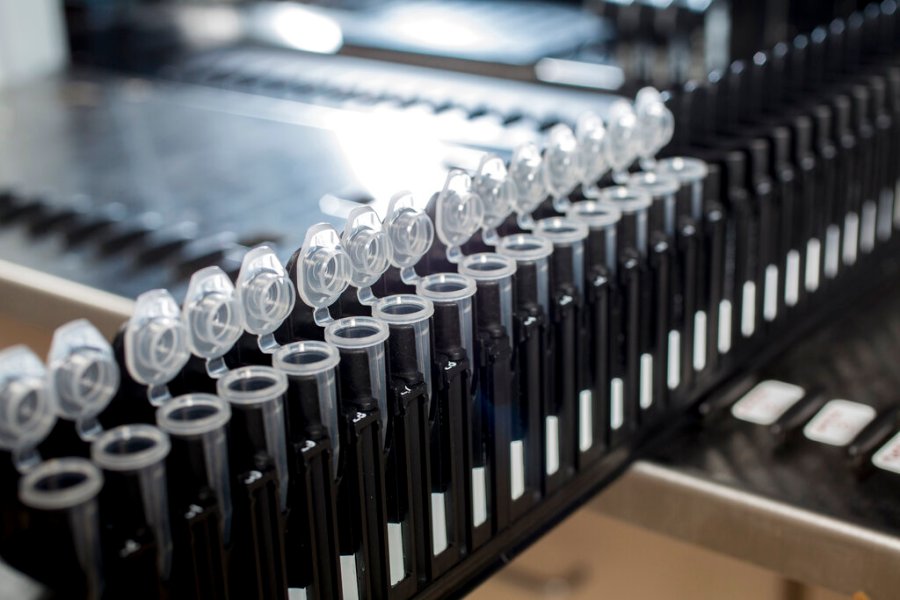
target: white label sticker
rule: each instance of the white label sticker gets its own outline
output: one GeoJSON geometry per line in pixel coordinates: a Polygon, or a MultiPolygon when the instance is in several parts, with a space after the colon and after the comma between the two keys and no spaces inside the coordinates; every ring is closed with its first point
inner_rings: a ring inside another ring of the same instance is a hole
{"type": "Polygon", "coordinates": [[[558,427],[558,416],[547,416],[545,419],[546,445],[545,450],[545,460],[546,466],[545,471],[547,475],[553,475],[559,470],[559,450],[558,427]]]}
{"type": "Polygon", "coordinates": [[[873,455],[872,460],[873,465],[881,469],[900,474],[900,433],[898,433],[893,437],[873,455]]]}
{"type": "Polygon", "coordinates": [[[773,265],[767,265],[765,272],[764,301],[763,315],[766,321],[772,321],[777,317],[778,297],[778,281],[779,271],[777,266],[773,265]]]}
{"type": "Polygon", "coordinates": [[[839,226],[835,225],[830,225],[826,231],[825,257],[824,272],[825,276],[830,279],[836,276],[839,268],[840,256],[840,247],[839,249],[841,231],[839,226]]]}
{"type": "Polygon", "coordinates": [[[753,335],[755,330],[756,306],[755,307],[756,293],[756,286],[754,281],[746,281],[743,285],[743,307],[741,317],[741,332],[744,337],[749,337],[753,335]]]}
{"type": "Polygon", "coordinates": [[[668,337],[667,385],[668,389],[673,390],[677,388],[680,384],[681,354],[681,339],[679,330],[670,330],[668,337]]]}
{"type": "Polygon", "coordinates": [[[859,246],[860,221],[859,216],[854,212],[849,212],[845,217],[843,245],[843,263],[848,266],[854,265],[857,258],[857,253],[859,246]]]}
{"type": "Polygon", "coordinates": [[[860,250],[864,253],[870,253],[874,248],[876,240],[877,224],[877,203],[873,200],[869,200],[863,204],[860,228],[860,237],[859,242],[860,250]]]}
{"type": "Polygon", "coordinates": [[[785,284],[784,299],[787,306],[792,307],[797,305],[800,286],[800,262],[801,256],[799,251],[795,250],[790,250],[787,255],[785,278],[785,284]]]}
{"type": "Polygon", "coordinates": [[[718,349],[721,354],[726,354],[730,351],[731,345],[731,333],[732,311],[732,306],[730,300],[724,299],[720,302],[719,309],[719,319],[718,344],[718,349]]]}
{"type": "Polygon", "coordinates": [[[593,423],[592,409],[593,405],[593,395],[591,389],[584,389],[579,394],[579,451],[586,452],[592,447],[593,435],[593,431],[592,427],[593,423]]]}
{"type": "Polygon", "coordinates": [[[804,389],[795,385],[775,380],[765,380],[755,386],[732,406],[731,413],[736,418],[748,422],[765,426],[770,425],[777,421],[785,412],[805,395],[804,389]]]}
{"type": "Polygon", "coordinates": [[[821,254],[821,244],[817,238],[811,238],[807,245],[807,258],[805,280],[805,284],[807,291],[814,292],[819,288],[819,278],[821,254]]]}
{"type": "Polygon", "coordinates": [[[610,385],[610,425],[613,430],[618,430],[624,423],[624,384],[622,378],[612,378],[610,385]]]}
{"type": "Polygon", "coordinates": [[[811,440],[834,446],[845,446],[851,442],[867,424],[875,418],[876,412],[873,408],[867,405],[840,399],[836,399],[828,402],[804,428],[804,436],[811,440]]]}
{"type": "Polygon", "coordinates": [[[705,311],[696,311],[694,322],[695,331],[693,355],[693,366],[695,371],[701,371],[706,367],[707,341],[707,316],[705,311]]]}

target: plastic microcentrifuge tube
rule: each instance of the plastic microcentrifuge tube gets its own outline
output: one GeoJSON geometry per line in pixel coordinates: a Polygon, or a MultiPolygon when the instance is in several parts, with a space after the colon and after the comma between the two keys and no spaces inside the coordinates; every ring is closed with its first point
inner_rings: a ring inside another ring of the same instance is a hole
{"type": "Polygon", "coordinates": [[[170,451],[170,443],[168,435],[156,427],[149,425],[137,424],[120,426],[103,433],[92,443],[91,454],[92,461],[105,472],[107,483],[103,493],[117,504],[116,518],[126,519],[128,523],[145,525],[153,532],[158,551],[158,568],[162,577],[167,579],[171,566],[172,543],[170,525],[165,461],[170,451]]]}
{"type": "Polygon", "coordinates": [[[365,399],[370,398],[376,400],[382,425],[381,432],[382,444],[386,438],[388,418],[385,343],[389,336],[388,326],[378,319],[370,317],[350,317],[334,321],[327,326],[324,333],[326,341],[339,349],[341,360],[341,386],[342,394],[349,398],[365,399]]]}
{"type": "Polygon", "coordinates": [[[580,293],[584,294],[584,242],[588,235],[588,226],[582,222],[564,217],[551,217],[537,222],[535,229],[535,235],[548,239],[554,246],[553,259],[555,278],[560,281],[570,281],[580,293]]]}
{"type": "Polygon", "coordinates": [[[9,348],[0,352],[0,448],[11,452],[14,465],[21,473],[38,464],[40,457],[34,448],[50,433],[56,421],[55,408],[48,389],[47,372],[42,362],[28,347],[20,345],[9,348]]]}
{"type": "Polygon", "coordinates": [[[356,288],[359,301],[364,305],[371,305],[376,299],[370,287],[381,277],[391,264],[391,247],[388,236],[376,212],[370,207],[364,206],[353,209],[348,216],[341,243],[349,259],[350,265],[349,283],[356,288]]]}
{"type": "Polygon", "coordinates": [[[231,419],[231,410],[229,404],[215,395],[198,393],[178,396],[158,409],[156,415],[157,426],[169,435],[171,444],[170,479],[179,482],[179,489],[173,491],[173,495],[183,496],[188,504],[200,494],[202,489],[207,488],[214,492],[221,515],[221,528],[225,544],[230,540],[232,509],[226,427],[231,419]]]}
{"type": "Polygon", "coordinates": [[[481,226],[484,215],[484,206],[480,197],[472,190],[472,178],[462,170],[453,169],[448,174],[444,187],[437,197],[435,226],[437,235],[446,248],[448,262],[457,263],[463,258],[461,248],[481,226]]]}
{"type": "Polygon", "coordinates": [[[516,187],[517,193],[513,201],[513,209],[518,216],[518,224],[522,229],[531,230],[534,226],[534,221],[531,215],[547,197],[549,193],[545,185],[542,165],[543,159],[539,149],[534,143],[527,143],[517,148],[514,152],[508,167],[509,175],[516,187]]]}
{"type": "Polygon", "coordinates": [[[302,301],[314,309],[314,318],[317,325],[324,326],[332,321],[328,307],[332,305],[349,285],[352,268],[351,261],[342,245],[340,236],[331,225],[321,223],[312,226],[308,229],[299,254],[296,275],[297,290],[302,301]]]}
{"type": "Polygon", "coordinates": [[[78,434],[85,442],[93,439],[103,430],[96,418],[107,406],[118,390],[120,377],[119,368],[109,343],[89,321],[82,319],[66,323],[55,331],[48,356],[49,383],[52,396],[55,400],[58,413],[63,418],[75,422],[78,434]]]}
{"type": "Polygon", "coordinates": [[[627,176],[627,171],[638,155],[639,147],[637,118],[631,104],[624,100],[617,100],[609,108],[607,123],[607,142],[605,146],[607,160],[617,183],[622,183],[627,176]]]}
{"type": "Polygon", "coordinates": [[[659,91],[652,87],[645,87],[638,91],[634,102],[638,131],[638,155],[641,160],[642,168],[649,170],[653,168],[656,154],[671,141],[674,133],[674,117],[666,105],[659,91]]]}
{"type": "Polygon", "coordinates": [[[288,382],[285,411],[288,435],[293,443],[308,439],[320,439],[326,435],[330,440],[332,448],[332,474],[336,478],[339,461],[340,439],[336,379],[336,370],[341,359],[337,347],[325,342],[308,340],[283,345],[273,356],[273,367],[286,374],[288,382]]]}
{"type": "Polygon", "coordinates": [[[417,294],[433,302],[435,313],[434,317],[435,324],[434,339],[440,339],[444,346],[460,346],[465,349],[470,361],[474,359],[474,348],[472,314],[472,298],[476,291],[475,281],[467,276],[455,273],[440,273],[424,277],[417,282],[417,294]]]}
{"type": "Polygon", "coordinates": [[[497,253],[517,261],[517,269],[515,278],[516,288],[516,300],[519,305],[535,304],[541,307],[545,313],[550,310],[549,289],[549,264],[548,259],[553,251],[552,243],[545,238],[530,234],[516,234],[502,238],[497,248],[497,253]]]}
{"type": "Polygon", "coordinates": [[[219,267],[211,266],[195,272],[191,278],[182,309],[182,319],[188,335],[187,339],[189,348],[194,355],[206,359],[207,374],[214,378],[221,377],[227,369],[223,357],[233,346],[243,333],[240,305],[235,288],[229,277],[219,267]]]}
{"type": "Polygon", "coordinates": [[[615,186],[601,190],[600,202],[608,204],[619,210],[621,214],[621,219],[617,239],[617,253],[619,257],[626,248],[635,248],[643,258],[647,256],[648,242],[648,213],[653,200],[646,193],[623,186],[615,186]]]}
{"type": "Polygon", "coordinates": [[[473,189],[481,199],[484,209],[484,213],[482,221],[482,238],[485,243],[492,246],[498,242],[497,229],[513,211],[513,203],[517,190],[508,173],[506,165],[501,158],[492,154],[486,154],[481,160],[472,183],[473,189]]]}
{"type": "Polygon", "coordinates": [[[484,328],[499,324],[503,326],[507,335],[512,339],[513,333],[513,277],[516,272],[516,260],[498,253],[479,253],[464,257],[459,266],[459,273],[467,276],[475,280],[478,292],[475,297],[477,306],[476,315],[479,327],[484,328]]]}
{"type": "Polygon", "coordinates": [[[674,238],[677,224],[677,193],[680,187],[678,180],[670,176],[658,174],[654,171],[634,173],[627,178],[626,186],[649,196],[653,202],[650,212],[648,227],[654,231],[663,231],[670,239],[674,238]]]}
{"type": "Polygon", "coordinates": [[[191,356],[187,344],[187,332],[181,319],[179,307],[169,292],[163,289],[155,289],[142,294],[137,298],[133,314],[129,320],[125,332],[125,360],[128,371],[132,378],[139,383],[147,386],[147,395],[152,405],[157,406],[171,398],[167,385],[181,370],[191,356]]]}
{"type": "Polygon", "coordinates": [[[283,266],[272,249],[266,246],[259,246],[248,251],[244,257],[235,287],[245,330],[252,334],[257,335],[259,348],[266,353],[272,353],[278,345],[273,334],[293,310],[296,299],[295,289],[283,266]]]}
{"type": "Polygon", "coordinates": [[[581,181],[580,149],[574,133],[566,124],[557,124],[551,128],[548,134],[543,155],[542,168],[545,186],[553,201],[554,209],[558,212],[564,213],[570,204],[569,195],[581,181]]]}
{"type": "Polygon", "coordinates": [[[598,264],[603,265],[610,274],[615,274],[617,269],[617,227],[621,219],[621,211],[612,205],[590,200],[572,204],[567,214],[570,219],[584,223],[588,226],[589,232],[586,244],[586,267],[590,268],[598,264]]]}
{"type": "Polygon", "coordinates": [[[408,192],[399,192],[392,197],[389,203],[384,225],[392,249],[391,256],[391,264],[400,270],[401,278],[404,283],[412,285],[418,278],[414,266],[431,247],[434,237],[434,225],[431,219],[424,211],[417,209],[413,196],[408,192]]]}
{"type": "Polygon", "coordinates": [[[61,593],[91,600],[99,600],[102,590],[102,566],[97,497],[104,484],[102,473],[89,461],[82,458],[60,458],[41,463],[20,479],[18,493],[20,501],[34,512],[29,526],[32,534],[39,536],[49,553],[43,559],[66,562],[72,560],[79,566],[83,582],[61,582],[57,574],[70,571],[66,566],[54,563],[57,573],[55,584],[64,585],[65,589],[55,590],[61,593]]]}
{"type": "MultiPolygon", "coordinates": [[[[425,383],[429,402],[432,392],[430,321],[434,311],[433,303],[426,298],[410,294],[398,294],[379,299],[373,307],[373,316],[387,323],[390,329],[392,337],[398,336],[409,339],[409,347],[414,349],[414,361],[415,367],[422,376],[425,383]]],[[[396,344],[401,347],[407,344],[396,344]]],[[[392,360],[392,368],[396,362],[392,360]]],[[[397,365],[401,370],[403,366],[397,365]]]]}
{"type": "Polygon", "coordinates": [[[697,222],[701,222],[703,215],[703,200],[704,194],[703,185],[709,170],[708,165],[703,160],[689,157],[673,157],[657,161],[654,170],[658,174],[671,176],[676,178],[684,189],[688,190],[690,216],[697,222]]]}
{"type": "Polygon", "coordinates": [[[602,119],[594,113],[585,113],[578,118],[575,129],[575,135],[578,147],[578,169],[581,178],[582,192],[586,197],[595,197],[598,192],[597,182],[610,168],[607,157],[607,131],[602,119]]]}

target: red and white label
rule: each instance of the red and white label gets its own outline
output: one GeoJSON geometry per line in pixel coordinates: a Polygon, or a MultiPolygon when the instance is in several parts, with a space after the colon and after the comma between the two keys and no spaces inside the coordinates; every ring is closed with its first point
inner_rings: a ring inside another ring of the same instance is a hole
{"type": "Polygon", "coordinates": [[[858,435],[861,430],[875,418],[876,412],[873,408],[867,405],[840,399],[828,401],[822,408],[804,428],[803,433],[808,439],[833,446],[846,446],[858,435]]]}
{"type": "Polygon", "coordinates": [[[752,423],[762,425],[770,425],[779,419],[785,412],[805,395],[804,389],[795,385],[775,380],[766,380],[759,383],[732,406],[731,411],[735,418],[752,423]]]}
{"type": "Polygon", "coordinates": [[[898,433],[893,437],[873,455],[872,460],[873,465],[881,469],[900,474],[900,433],[898,433]]]}

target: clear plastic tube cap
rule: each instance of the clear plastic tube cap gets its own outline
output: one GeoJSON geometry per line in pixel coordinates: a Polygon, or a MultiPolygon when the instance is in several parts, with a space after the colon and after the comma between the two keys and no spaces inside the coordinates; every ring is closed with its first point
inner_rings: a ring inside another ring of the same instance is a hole
{"type": "Polygon", "coordinates": [[[392,248],[391,257],[392,264],[398,268],[413,267],[432,246],[434,235],[434,225],[429,216],[423,211],[417,209],[413,196],[408,192],[401,192],[396,194],[391,198],[384,224],[392,248]]]}
{"type": "Polygon", "coordinates": [[[593,113],[586,113],[580,116],[576,124],[575,135],[578,147],[578,156],[579,170],[581,177],[581,183],[586,186],[592,185],[608,171],[609,167],[606,151],[607,135],[606,128],[601,118],[593,113]]]}
{"type": "Polygon", "coordinates": [[[165,432],[155,426],[143,424],[121,425],[100,435],[91,445],[91,458],[96,465],[105,470],[123,472],[137,471],[158,464],[166,458],[171,448],[169,437],[165,432]]]}
{"type": "Polygon", "coordinates": [[[391,253],[391,247],[388,236],[377,214],[371,207],[362,206],[351,211],[348,217],[341,241],[343,247],[350,261],[350,284],[358,288],[368,287],[375,283],[387,269],[390,265],[391,253]]]}
{"type": "Polygon", "coordinates": [[[30,449],[42,441],[55,424],[56,415],[48,388],[45,367],[38,357],[26,346],[20,345],[0,351],[0,448],[14,452],[30,449]]]}
{"type": "Polygon", "coordinates": [[[349,285],[352,267],[350,259],[341,243],[340,236],[332,226],[324,223],[319,223],[308,229],[302,246],[300,259],[297,264],[297,290],[303,302],[312,308],[325,308],[333,304],[349,285]]]}
{"type": "Polygon", "coordinates": [[[217,381],[217,392],[220,397],[233,404],[240,405],[257,405],[272,401],[282,396],[286,392],[288,385],[287,378],[284,373],[272,368],[263,366],[247,366],[229,371],[226,375],[217,381]]]}
{"type": "Polygon", "coordinates": [[[443,189],[438,196],[436,206],[436,230],[438,238],[448,247],[460,246],[468,241],[471,237],[482,225],[484,214],[484,206],[479,196],[472,191],[472,181],[470,176],[462,170],[454,169],[449,172],[443,189]]]}
{"type": "Polygon", "coordinates": [[[87,320],[79,319],[59,327],[54,333],[48,357],[49,384],[59,415],[68,420],[86,419],[97,415],[104,410],[118,390],[120,378],[119,368],[110,345],[100,332],[87,320]]]}
{"type": "Polygon", "coordinates": [[[582,201],[572,204],[567,213],[567,217],[572,220],[583,222],[592,230],[605,229],[616,225],[621,220],[621,211],[613,205],[596,201],[591,200],[587,201],[582,201]]]}
{"type": "Polygon", "coordinates": [[[416,282],[417,294],[438,303],[443,302],[456,302],[474,295],[477,289],[475,281],[469,277],[458,273],[437,273],[422,278],[416,282]]]}
{"type": "Polygon", "coordinates": [[[581,179],[579,149],[575,134],[566,124],[558,124],[549,129],[543,156],[543,177],[547,191],[554,197],[565,197],[577,186],[581,179]]]}
{"type": "Polygon", "coordinates": [[[191,278],[183,306],[182,317],[188,336],[188,342],[191,352],[200,357],[209,359],[220,357],[231,349],[243,332],[243,325],[240,306],[234,286],[228,276],[218,267],[212,266],[197,271],[191,278]]]}
{"type": "Polygon", "coordinates": [[[509,176],[506,166],[502,159],[492,154],[487,154],[482,159],[473,180],[473,188],[480,197],[484,207],[483,227],[493,229],[498,228],[513,211],[513,204],[517,192],[516,187],[509,176]]]}
{"type": "Polygon", "coordinates": [[[236,284],[237,295],[244,327],[249,332],[256,335],[264,335],[274,332],[283,322],[292,311],[296,300],[295,289],[285,269],[272,249],[266,246],[259,246],[248,251],[244,257],[236,284]]]}
{"type": "Polygon", "coordinates": [[[22,477],[19,482],[19,497],[23,504],[35,509],[49,511],[70,509],[81,505],[94,499],[103,487],[103,477],[98,468],[86,459],[73,457],[48,460],[41,463],[22,477]]]}
{"type": "Polygon", "coordinates": [[[674,118],[671,112],[665,104],[659,91],[652,87],[645,87],[638,91],[635,101],[635,108],[638,124],[638,153],[641,158],[649,159],[654,157],[672,138],[674,131],[674,118]]]}
{"type": "Polygon", "coordinates": [[[586,224],[566,217],[552,217],[537,221],[534,232],[536,236],[544,237],[552,242],[556,246],[562,246],[574,244],[585,239],[590,234],[586,224]]]}
{"type": "Polygon", "coordinates": [[[219,429],[227,424],[231,417],[231,409],[229,404],[214,394],[195,393],[178,396],[157,409],[156,416],[157,425],[169,435],[183,437],[196,437],[219,429]]]}
{"type": "Polygon", "coordinates": [[[553,251],[553,245],[548,239],[532,234],[516,234],[503,237],[497,247],[497,253],[511,258],[520,262],[531,262],[543,259],[549,257],[553,251]]]}
{"type": "Polygon", "coordinates": [[[685,185],[694,183],[703,179],[708,175],[708,167],[706,162],[700,159],[689,157],[672,157],[660,160],[656,163],[655,172],[677,178],[681,184],[685,185]]]}
{"type": "Polygon", "coordinates": [[[612,170],[619,172],[624,171],[634,162],[638,152],[638,127],[637,118],[631,104],[624,100],[617,100],[609,108],[607,128],[606,158],[612,170]]]}
{"type": "Polygon", "coordinates": [[[625,186],[615,186],[601,189],[600,201],[611,205],[618,209],[624,214],[632,214],[643,210],[647,210],[652,204],[652,199],[646,192],[625,186]]]}
{"type": "Polygon", "coordinates": [[[517,193],[513,202],[513,208],[516,213],[522,215],[529,214],[535,211],[538,207],[547,197],[549,192],[546,187],[542,173],[542,157],[539,149],[535,144],[529,143],[518,147],[514,152],[508,168],[509,175],[516,187],[517,193]]]}
{"type": "Polygon", "coordinates": [[[324,334],[326,342],[343,349],[356,349],[367,348],[385,342],[389,336],[389,329],[386,324],[378,319],[370,317],[347,317],[332,322],[325,329],[324,334]]]}
{"type": "Polygon", "coordinates": [[[459,272],[478,281],[490,281],[507,278],[515,274],[517,267],[516,261],[512,258],[499,253],[486,252],[466,256],[459,265],[459,272]]]}
{"type": "Polygon", "coordinates": [[[626,185],[631,188],[641,191],[649,195],[654,199],[672,195],[676,193],[680,187],[679,181],[674,177],[653,171],[634,173],[629,176],[626,181],[626,185]]]}
{"type": "Polygon", "coordinates": [[[146,292],[137,298],[133,314],[127,325],[125,333],[125,362],[130,375],[139,383],[150,386],[167,384],[184,367],[190,356],[187,340],[187,331],[181,319],[179,307],[170,293],[162,288],[146,292]]]}

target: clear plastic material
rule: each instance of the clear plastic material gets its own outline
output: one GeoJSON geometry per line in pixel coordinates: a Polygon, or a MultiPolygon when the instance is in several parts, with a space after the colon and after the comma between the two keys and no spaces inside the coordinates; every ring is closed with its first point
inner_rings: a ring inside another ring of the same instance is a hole
{"type": "Polygon", "coordinates": [[[157,406],[170,398],[168,391],[165,387],[182,369],[190,357],[187,341],[187,331],[181,319],[179,307],[170,293],[163,289],[155,289],[142,294],[137,298],[133,314],[129,320],[125,332],[125,358],[126,366],[132,378],[139,383],[148,386],[148,397],[153,405],[157,406]]]}
{"type": "Polygon", "coordinates": [[[482,225],[484,214],[484,206],[479,196],[472,191],[472,178],[462,170],[453,169],[448,174],[444,187],[436,199],[436,233],[441,242],[447,246],[447,258],[452,262],[458,262],[462,256],[458,246],[464,245],[482,225]]]}
{"type": "Polygon", "coordinates": [[[519,216],[519,225],[524,229],[530,229],[534,226],[531,215],[549,195],[543,177],[542,156],[539,148],[534,143],[527,143],[517,148],[514,152],[509,164],[508,170],[510,178],[516,186],[517,194],[513,202],[513,209],[519,216]]]}
{"type": "Polygon", "coordinates": [[[638,91],[635,100],[635,110],[638,126],[638,155],[644,161],[652,161],[657,153],[671,140],[674,132],[674,118],[671,112],[665,104],[659,91],[652,87],[645,87],[638,91]]]}
{"type": "Polygon", "coordinates": [[[387,432],[387,423],[389,416],[387,401],[386,365],[385,344],[389,336],[389,330],[386,324],[378,319],[371,317],[349,317],[337,320],[327,326],[324,333],[326,341],[341,350],[354,350],[365,351],[368,357],[368,363],[371,393],[376,400],[383,426],[381,430],[383,443],[387,432]]]}
{"type": "Polygon", "coordinates": [[[472,278],[461,274],[453,273],[440,273],[427,276],[419,280],[416,287],[418,295],[428,299],[434,304],[455,304],[459,310],[460,338],[470,359],[474,357],[474,348],[472,314],[472,297],[477,290],[475,282],[472,278]]]}
{"type": "Polygon", "coordinates": [[[534,263],[537,288],[536,292],[539,303],[544,310],[549,310],[549,258],[553,250],[553,245],[548,239],[532,234],[517,234],[503,237],[497,248],[497,253],[511,258],[516,261],[519,267],[525,264],[534,263]]]}
{"type": "Polygon", "coordinates": [[[568,196],[580,182],[581,178],[580,150],[574,133],[566,124],[557,124],[551,128],[547,136],[542,164],[542,173],[546,189],[553,198],[554,208],[559,212],[565,212],[569,203],[568,196]]]}
{"type": "Polygon", "coordinates": [[[430,321],[434,311],[433,303],[428,299],[410,294],[396,294],[379,299],[372,307],[372,316],[389,324],[408,325],[414,328],[415,334],[415,347],[418,370],[423,376],[428,396],[427,410],[425,414],[430,414],[430,400],[432,396],[430,321]]]}
{"type": "Polygon", "coordinates": [[[103,476],[96,466],[82,458],[61,458],[43,462],[20,479],[18,493],[21,502],[33,510],[67,512],[75,550],[80,567],[86,578],[85,599],[90,600],[99,600],[102,591],[101,572],[102,567],[97,497],[103,485],[103,476]]]}
{"type": "Polygon", "coordinates": [[[513,277],[516,272],[517,263],[513,259],[498,253],[478,253],[465,257],[459,266],[459,273],[470,277],[476,281],[476,285],[489,282],[498,286],[499,290],[501,323],[512,340],[513,333],[513,277]]]}
{"type": "Polygon", "coordinates": [[[638,127],[637,118],[631,104],[624,100],[617,100],[609,108],[607,123],[607,142],[605,146],[607,160],[613,173],[618,183],[626,174],[627,170],[637,157],[638,151],[638,127]]]}
{"type": "Polygon", "coordinates": [[[182,309],[182,318],[188,334],[188,345],[193,354],[207,360],[207,370],[212,377],[220,377],[226,368],[223,361],[218,360],[233,347],[243,332],[243,325],[240,306],[235,288],[230,279],[220,267],[212,266],[197,271],[191,278],[182,309]]]}
{"type": "Polygon", "coordinates": [[[297,265],[297,290],[303,302],[316,310],[316,322],[322,325],[332,320],[327,310],[349,286],[352,267],[350,259],[341,243],[340,236],[331,225],[322,223],[311,226],[307,231],[297,265]]]}
{"type": "Polygon", "coordinates": [[[280,505],[283,511],[286,507],[289,484],[289,475],[284,417],[284,397],[288,384],[284,373],[270,367],[258,366],[247,366],[229,371],[226,375],[217,381],[217,395],[232,404],[233,410],[259,410],[266,452],[272,460],[280,483],[280,505]]]}
{"type": "Polygon", "coordinates": [[[495,245],[497,240],[496,228],[500,226],[513,211],[513,205],[517,192],[516,187],[509,176],[505,163],[500,157],[492,154],[486,154],[482,159],[473,180],[473,189],[480,197],[484,207],[483,226],[484,231],[483,235],[485,243],[495,245]]]}
{"type": "Polygon", "coordinates": [[[250,333],[259,336],[259,347],[266,352],[272,352],[277,345],[272,335],[290,314],[295,304],[296,299],[294,286],[290,280],[285,269],[272,249],[267,246],[259,246],[252,249],[245,254],[236,284],[237,295],[244,327],[250,333]]]}
{"type": "Polygon", "coordinates": [[[338,410],[336,384],[336,370],[340,361],[340,356],[336,347],[326,342],[316,341],[301,341],[282,346],[273,356],[273,367],[291,376],[308,377],[315,377],[318,394],[318,402],[320,417],[327,430],[331,443],[333,452],[332,469],[336,478],[339,461],[340,439],[338,424],[338,410]]]}
{"type": "Polygon", "coordinates": [[[0,351],[0,448],[11,452],[18,471],[24,471],[37,464],[40,456],[33,450],[46,436],[54,426],[56,419],[55,407],[49,392],[46,369],[38,357],[27,346],[19,345],[0,351]]]}
{"type": "Polygon", "coordinates": [[[606,128],[601,118],[593,113],[586,113],[580,116],[576,124],[575,135],[578,147],[578,169],[581,179],[581,183],[585,191],[595,192],[597,182],[609,169],[606,147],[607,139],[606,128]]]}
{"type": "Polygon", "coordinates": [[[371,207],[362,206],[351,211],[348,217],[341,241],[343,247],[350,261],[350,284],[360,289],[369,287],[377,281],[390,265],[391,255],[391,246],[386,232],[377,214],[371,207]]]}
{"type": "Polygon", "coordinates": [[[384,224],[392,249],[391,262],[393,266],[402,269],[411,269],[432,246],[434,235],[434,225],[429,216],[423,211],[417,209],[413,196],[408,192],[401,192],[396,194],[391,198],[384,224]]]}
{"type": "Polygon", "coordinates": [[[636,243],[641,254],[646,256],[648,240],[648,210],[652,203],[651,197],[644,192],[624,186],[614,186],[601,190],[600,201],[616,208],[624,215],[633,216],[635,220],[636,236],[636,243]]]}
{"type": "Polygon", "coordinates": [[[654,169],[656,173],[673,176],[679,181],[682,186],[690,186],[691,192],[691,216],[696,220],[702,219],[703,211],[703,184],[708,172],[708,167],[705,161],[690,157],[672,157],[657,161],[654,169]]]}
{"type": "Polygon", "coordinates": [[[535,235],[548,239],[556,248],[563,247],[572,247],[572,262],[574,283],[580,293],[584,294],[584,241],[587,237],[589,232],[586,224],[564,217],[551,217],[537,222],[535,229],[535,235]]]}
{"type": "Polygon", "coordinates": [[[607,260],[606,266],[610,273],[616,273],[616,253],[617,225],[621,219],[621,211],[613,205],[592,200],[573,203],[567,215],[570,219],[585,223],[591,231],[604,230],[606,245],[605,252],[607,260]]]}
{"type": "Polygon", "coordinates": [[[654,171],[635,173],[628,177],[627,186],[632,189],[647,194],[655,202],[662,202],[664,206],[664,228],[667,235],[674,236],[676,225],[676,195],[680,186],[678,180],[670,176],[658,174],[654,171]]]}
{"type": "Polygon", "coordinates": [[[100,433],[101,428],[95,417],[105,409],[118,390],[120,377],[119,368],[110,345],[100,332],[88,320],[80,319],[64,324],[55,331],[48,356],[49,386],[59,414],[62,418],[76,422],[77,431],[83,440],[90,441],[100,433]]]}
{"type": "Polygon", "coordinates": [[[172,437],[198,441],[201,445],[205,471],[206,483],[215,494],[222,518],[221,527],[226,544],[230,537],[232,510],[226,428],[231,416],[231,410],[229,404],[215,395],[198,393],[178,396],[158,409],[156,413],[157,426],[172,437]]]}
{"type": "Polygon", "coordinates": [[[172,543],[169,516],[165,462],[171,448],[168,435],[156,427],[149,425],[137,424],[119,426],[100,435],[91,445],[91,458],[95,464],[105,471],[134,474],[138,480],[144,514],[149,526],[153,529],[158,549],[158,564],[163,577],[167,577],[171,566],[172,543]]]}

